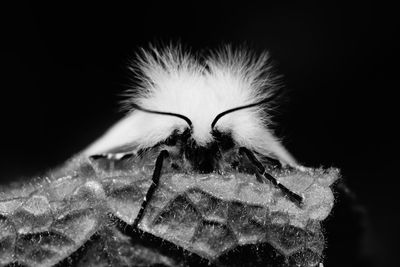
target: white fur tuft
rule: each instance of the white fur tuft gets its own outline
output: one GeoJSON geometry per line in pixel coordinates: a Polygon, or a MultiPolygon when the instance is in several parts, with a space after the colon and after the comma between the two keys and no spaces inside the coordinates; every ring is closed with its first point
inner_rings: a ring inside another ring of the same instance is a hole
{"type": "MultiPolygon", "coordinates": [[[[178,47],[169,47],[163,50],[153,49],[148,52],[144,51],[137,61],[137,65],[131,69],[139,75],[140,82],[137,88],[131,91],[127,103],[135,103],[146,109],[182,114],[190,119],[193,124],[193,137],[199,145],[204,145],[212,141],[211,128],[211,123],[218,114],[232,108],[254,103],[269,98],[274,94],[275,82],[270,70],[269,58],[267,52],[257,56],[244,50],[234,50],[228,47],[199,59],[178,47]]],[[[99,140],[83,152],[87,155],[99,154],[124,148],[133,150],[150,147],[164,140],[176,129],[182,131],[189,125],[183,120],[176,117],[146,113],[138,110],[133,110],[123,119],[113,127],[99,140]]],[[[270,121],[265,105],[236,111],[223,116],[216,124],[216,129],[231,132],[234,139],[239,146],[244,146],[264,155],[272,155],[279,158],[282,162],[295,165],[295,161],[292,157],[273,135],[268,128],[270,121]]]]}

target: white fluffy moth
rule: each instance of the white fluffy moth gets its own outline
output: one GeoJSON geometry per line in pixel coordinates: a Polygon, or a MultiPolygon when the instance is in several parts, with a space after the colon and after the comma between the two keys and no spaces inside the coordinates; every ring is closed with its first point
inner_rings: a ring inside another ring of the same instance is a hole
{"type": "Polygon", "coordinates": [[[294,202],[301,205],[301,197],[292,192],[272,177],[264,166],[279,166],[286,165],[301,168],[268,127],[270,120],[268,110],[276,92],[276,78],[272,75],[267,52],[257,55],[245,50],[234,50],[228,46],[216,52],[212,52],[200,61],[177,46],[147,51],[143,50],[132,70],[139,74],[140,85],[132,91],[126,103],[130,110],[126,117],[109,130],[105,135],[87,149],[84,154],[88,156],[114,153],[129,152],[134,154],[143,153],[156,149],[160,152],[154,173],[160,174],[164,157],[170,157],[175,163],[179,162],[184,171],[197,171],[202,173],[221,172],[238,163],[238,157],[247,156],[257,169],[258,173],[278,187],[294,202]]]}
{"type": "Polygon", "coordinates": [[[125,103],[128,113],[98,140],[60,167],[28,183],[0,189],[0,265],[45,266],[196,266],[299,266],[322,266],[325,243],[321,222],[330,214],[334,201],[331,185],[339,176],[338,169],[314,169],[301,167],[272,132],[270,112],[277,93],[276,79],[272,73],[267,53],[257,54],[244,50],[237,50],[227,47],[195,56],[176,45],[165,48],[142,50],[131,69],[140,81],[128,91],[125,103]]]}

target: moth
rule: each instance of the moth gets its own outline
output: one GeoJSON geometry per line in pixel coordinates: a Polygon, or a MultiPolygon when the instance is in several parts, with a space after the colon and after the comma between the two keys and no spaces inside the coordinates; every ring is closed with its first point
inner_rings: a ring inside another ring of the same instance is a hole
{"type": "Polygon", "coordinates": [[[303,169],[270,130],[271,119],[269,112],[272,108],[273,100],[277,93],[277,79],[272,73],[268,53],[256,54],[242,49],[236,50],[228,46],[201,56],[195,56],[178,46],[171,46],[162,49],[152,48],[148,51],[142,50],[131,70],[136,74],[139,81],[134,89],[129,90],[125,105],[129,111],[125,117],[114,126],[101,138],[84,151],[84,155],[89,157],[97,155],[123,155],[127,153],[139,155],[157,150],[159,155],[156,161],[153,178],[156,184],[159,179],[165,159],[169,158],[171,165],[185,172],[198,172],[202,173],[223,172],[239,165],[244,156],[253,166],[259,181],[270,181],[297,205],[301,205],[302,197],[294,193],[280,183],[267,170],[271,168],[289,167],[303,169]]]}

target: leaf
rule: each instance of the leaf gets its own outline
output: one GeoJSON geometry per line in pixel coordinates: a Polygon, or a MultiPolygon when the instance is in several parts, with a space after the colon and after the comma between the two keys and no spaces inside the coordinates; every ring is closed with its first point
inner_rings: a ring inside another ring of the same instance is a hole
{"type": "Polygon", "coordinates": [[[0,265],[19,264],[30,266],[50,266],[54,265],[93,266],[148,266],[155,265],[168,266],[210,264],[221,266],[289,266],[297,264],[301,266],[315,266],[322,261],[325,242],[320,222],[328,216],[332,208],[334,199],[330,186],[339,176],[337,169],[297,170],[281,170],[274,173],[278,180],[289,188],[304,196],[304,205],[300,207],[296,205],[271,184],[259,183],[254,176],[233,170],[223,174],[202,174],[181,172],[166,164],[158,186],[152,197],[146,203],[144,199],[152,183],[151,180],[156,154],[143,158],[135,157],[116,159],[101,158],[89,160],[77,156],[62,167],[49,173],[46,178],[12,188],[2,188],[0,195],[0,265]],[[240,257],[244,252],[252,256],[243,261],[240,257]],[[143,217],[134,225],[143,206],[143,217]]]}

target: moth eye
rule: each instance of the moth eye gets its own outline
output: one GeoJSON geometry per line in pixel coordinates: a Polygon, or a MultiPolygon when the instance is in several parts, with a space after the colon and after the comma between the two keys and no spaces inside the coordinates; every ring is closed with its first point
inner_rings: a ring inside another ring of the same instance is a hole
{"type": "Polygon", "coordinates": [[[235,144],[234,143],[233,139],[230,133],[223,133],[217,130],[213,130],[212,133],[213,136],[219,147],[223,150],[227,150],[233,148],[235,144]]]}
{"type": "Polygon", "coordinates": [[[170,146],[175,146],[177,142],[177,140],[176,136],[172,136],[168,137],[165,141],[165,145],[170,146]]]}
{"type": "Polygon", "coordinates": [[[172,134],[165,140],[164,144],[168,146],[175,146],[178,140],[179,136],[178,131],[176,130],[174,130],[172,134]]]}
{"type": "Polygon", "coordinates": [[[188,140],[190,138],[191,134],[191,130],[190,128],[186,128],[182,134],[181,135],[182,140],[188,140]]]}

